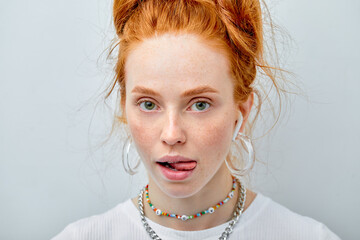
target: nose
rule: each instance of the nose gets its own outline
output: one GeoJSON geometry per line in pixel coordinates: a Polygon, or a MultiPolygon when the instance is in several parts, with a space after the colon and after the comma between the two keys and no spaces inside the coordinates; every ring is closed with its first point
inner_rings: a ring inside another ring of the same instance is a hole
{"type": "Polygon", "coordinates": [[[164,122],[160,138],[162,142],[163,142],[169,145],[181,144],[185,143],[186,139],[185,133],[183,128],[182,127],[181,122],[181,118],[176,114],[172,113],[168,113],[164,122]]]}

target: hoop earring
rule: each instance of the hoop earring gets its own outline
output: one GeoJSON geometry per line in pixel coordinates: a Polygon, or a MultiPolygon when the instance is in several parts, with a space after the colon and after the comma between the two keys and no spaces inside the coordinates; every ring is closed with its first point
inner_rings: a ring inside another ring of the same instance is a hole
{"type": "Polygon", "coordinates": [[[245,150],[248,154],[248,155],[247,159],[243,158],[244,160],[244,164],[241,168],[237,167],[236,168],[229,158],[230,163],[226,157],[225,161],[226,165],[232,174],[236,176],[243,176],[247,174],[249,170],[253,168],[255,161],[255,156],[252,142],[250,138],[244,134],[240,132],[237,133],[238,137],[239,135],[242,142],[241,146],[242,145],[245,149],[245,150]]]}
{"type": "Polygon", "coordinates": [[[136,162],[134,167],[131,166],[129,158],[129,152],[131,147],[132,141],[130,137],[127,137],[127,138],[124,143],[123,147],[122,156],[122,162],[124,169],[128,174],[133,175],[137,173],[137,168],[139,167],[140,163],[141,162],[139,157],[137,157],[136,162]]]}

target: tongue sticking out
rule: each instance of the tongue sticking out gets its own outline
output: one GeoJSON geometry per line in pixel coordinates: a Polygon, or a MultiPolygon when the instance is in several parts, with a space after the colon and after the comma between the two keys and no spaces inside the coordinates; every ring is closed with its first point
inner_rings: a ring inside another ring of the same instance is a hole
{"type": "Polygon", "coordinates": [[[180,162],[172,163],[168,163],[171,167],[179,171],[187,171],[192,170],[196,167],[197,163],[194,161],[190,161],[192,162],[180,162]]]}

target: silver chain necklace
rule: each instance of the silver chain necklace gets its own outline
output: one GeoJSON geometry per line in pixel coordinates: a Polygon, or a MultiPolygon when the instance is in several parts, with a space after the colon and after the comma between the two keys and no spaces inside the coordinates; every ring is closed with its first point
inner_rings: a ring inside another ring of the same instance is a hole
{"type": "MultiPolygon", "coordinates": [[[[240,187],[240,192],[236,208],[233,214],[233,216],[232,220],[230,220],[229,224],[219,238],[219,240],[224,240],[228,239],[229,236],[231,232],[232,232],[235,225],[238,221],[243,212],[246,198],[246,191],[245,187],[241,184],[239,180],[237,179],[238,182],[240,187]]],[[[161,239],[150,226],[145,218],[143,200],[143,195],[145,190],[145,186],[140,192],[138,196],[138,202],[141,221],[143,224],[151,239],[160,240],[162,240],[161,239]]]]}

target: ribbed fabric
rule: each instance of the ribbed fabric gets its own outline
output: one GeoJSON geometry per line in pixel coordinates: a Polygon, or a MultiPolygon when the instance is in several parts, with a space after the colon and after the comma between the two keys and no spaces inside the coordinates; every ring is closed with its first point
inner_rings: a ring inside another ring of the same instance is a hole
{"type": "MultiPolygon", "coordinates": [[[[228,239],[261,240],[341,240],[338,236],[332,232],[323,224],[311,218],[299,215],[282,206],[258,192],[257,196],[243,214],[228,239]]],[[[140,215],[138,210],[129,198],[127,201],[119,204],[112,209],[102,214],[82,219],[70,224],[60,233],[51,240],[109,240],[130,239],[143,240],[150,239],[140,220],[140,215]]],[[[165,227],[154,222],[147,218],[150,225],[161,238],[165,240],[213,240],[218,239],[228,223],[223,224],[209,229],[197,231],[180,231],[165,227]]]]}

